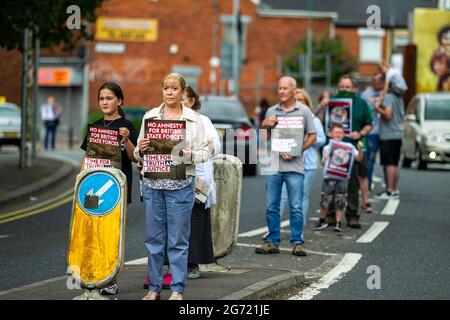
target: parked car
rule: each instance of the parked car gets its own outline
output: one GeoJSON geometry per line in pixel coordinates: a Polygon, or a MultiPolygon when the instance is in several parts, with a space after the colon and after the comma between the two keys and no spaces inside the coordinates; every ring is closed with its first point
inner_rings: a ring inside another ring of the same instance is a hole
{"type": "Polygon", "coordinates": [[[426,169],[428,163],[450,163],[450,93],[421,93],[412,98],[406,110],[404,125],[404,136],[402,144],[403,161],[402,163],[403,167],[410,167],[413,160],[417,160],[417,165],[418,169],[426,169]]]}
{"type": "Polygon", "coordinates": [[[255,175],[257,171],[257,135],[253,125],[248,116],[241,102],[235,97],[213,96],[200,96],[201,106],[200,113],[205,115],[210,118],[219,135],[222,139],[222,153],[232,155],[237,157],[242,161],[244,174],[249,175],[255,175]]]}
{"type": "Polygon", "coordinates": [[[20,146],[21,140],[21,109],[16,105],[12,103],[4,102],[0,104],[0,145],[15,145],[20,146]]]}

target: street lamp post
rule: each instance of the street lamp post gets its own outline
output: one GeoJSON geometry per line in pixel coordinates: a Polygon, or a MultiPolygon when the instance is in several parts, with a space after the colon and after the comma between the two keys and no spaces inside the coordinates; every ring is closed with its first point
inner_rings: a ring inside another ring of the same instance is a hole
{"type": "Polygon", "coordinates": [[[233,78],[233,92],[237,97],[239,94],[239,75],[240,53],[239,55],[240,45],[239,32],[238,27],[239,27],[238,23],[240,6],[240,0],[233,0],[233,35],[234,33],[233,42],[233,74],[232,72],[233,78]]]}

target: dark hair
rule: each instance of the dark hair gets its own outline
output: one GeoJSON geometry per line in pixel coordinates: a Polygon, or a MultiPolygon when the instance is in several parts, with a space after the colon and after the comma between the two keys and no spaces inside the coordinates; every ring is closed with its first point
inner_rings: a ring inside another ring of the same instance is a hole
{"type": "Polygon", "coordinates": [[[450,32],[450,25],[446,25],[448,26],[445,26],[439,31],[437,36],[438,40],[439,43],[442,44],[441,41],[444,35],[445,34],[449,32],[450,32]]]}
{"type": "Polygon", "coordinates": [[[340,128],[340,129],[344,130],[344,128],[342,124],[343,123],[334,122],[330,124],[330,128],[329,130],[330,132],[336,128],[340,128]]]}
{"type": "Polygon", "coordinates": [[[185,88],[185,90],[186,94],[189,99],[194,99],[194,103],[191,108],[193,110],[198,111],[201,107],[201,103],[199,97],[199,96],[190,85],[187,84],[185,88]]]}
{"type": "MultiPolygon", "coordinates": [[[[117,83],[111,82],[106,82],[99,88],[98,93],[98,101],[100,98],[100,94],[101,90],[106,89],[107,89],[113,92],[116,97],[121,100],[122,100],[122,105],[124,101],[124,97],[123,92],[121,88],[117,83]]],[[[119,115],[123,118],[125,119],[125,114],[121,107],[121,105],[119,105],[118,110],[119,115]]]]}

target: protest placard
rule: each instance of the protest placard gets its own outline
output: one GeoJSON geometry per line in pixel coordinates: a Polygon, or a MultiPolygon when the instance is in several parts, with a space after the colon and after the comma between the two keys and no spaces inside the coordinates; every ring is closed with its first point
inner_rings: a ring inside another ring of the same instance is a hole
{"type": "Polygon", "coordinates": [[[87,142],[86,156],[84,162],[85,168],[95,168],[114,167],[120,169],[122,168],[122,154],[120,144],[120,140],[119,129],[106,127],[95,125],[88,125],[87,142]]]}
{"type": "Polygon", "coordinates": [[[144,133],[146,138],[150,139],[150,144],[148,152],[144,156],[143,165],[144,177],[152,179],[175,179],[180,180],[186,178],[186,168],[182,150],[185,140],[185,131],[186,125],[185,121],[160,120],[148,119],[145,122],[145,128],[144,133]]]}
{"type": "Polygon", "coordinates": [[[325,122],[327,131],[329,131],[332,123],[341,123],[344,129],[344,134],[347,135],[351,133],[352,129],[351,125],[352,123],[351,119],[352,115],[352,99],[344,98],[331,98],[326,110],[325,117],[325,122]]]}
{"type": "Polygon", "coordinates": [[[277,118],[278,122],[276,126],[272,131],[272,139],[271,143],[272,151],[281,153],[285,153],[296,158],[302,154],[302,150],[304,135],[304,116],[278,116],[277,118]]]}

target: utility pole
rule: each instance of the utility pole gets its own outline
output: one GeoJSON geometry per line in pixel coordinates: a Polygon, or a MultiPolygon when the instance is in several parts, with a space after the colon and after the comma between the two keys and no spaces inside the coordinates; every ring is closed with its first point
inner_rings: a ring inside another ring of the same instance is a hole
{"type": "Polygon", "coordinates": [[[241,61],[240,60],[240,46],[239,24],[238,19],[240,19],[239,10],[240,12],[240,0],[233,0],[233,35],[234,33],[233,42],[233,74],[232,72],[233,78],[233,92],[237,97],[239,94],[239,69],[241,61]]]}
{"type": "Polygon", "coordinates": [[[27,128],[27,118],[28,96],[28,82],[29,62],[28,58],[29,50],[28,46],[29,44],[29,35],[30,33],[28,28],[24,29],[23,50],[23,55],[22,78],[22,83],[21,122],[21,132],[20,155],[20,163],[19,165],[21,169],[25,168],[26,164],[26,156],[27,128]]]}
{"type": "Polygon", "coordinates": [[[308,14],[307,27],[307,33],[306,54],[305,69],[304,86],[307,92],[311,92],[311,83],[312,69],[311,71],[312,61],[313,39],[312,23],[311,18],[311,13],[312,5],[311,0],[308,0],[307,5],[308,14]]]}
{"type": "Polygon", "coordinates": [[[39,108],[38,109],[39,98],[38,100],[39,94],[38,74],[39,70],[40,48],[39,27],[35,25],[34,34],[34,43],[35,47],[34,52],[33,85],[33,99],[32,126],[33,130],[32,135],[32,159],[36,159],[36,147],[38,131],[39,127],[37,123],[37,115],[39,108]]]}

